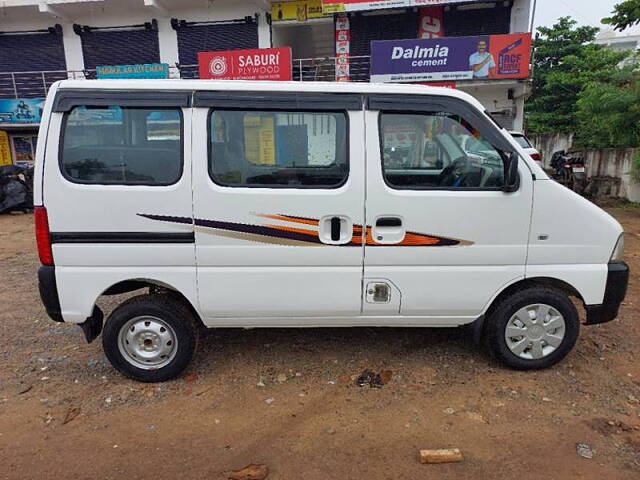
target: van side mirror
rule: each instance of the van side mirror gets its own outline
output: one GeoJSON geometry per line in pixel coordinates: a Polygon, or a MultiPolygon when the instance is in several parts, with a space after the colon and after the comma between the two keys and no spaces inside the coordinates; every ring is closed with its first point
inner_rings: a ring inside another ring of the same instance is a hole
{"type": "Polygon", "coordinates": [[[509,155],[504,165],[504,180],[503,191],[509,193],[517,191],[519,187],[520,179],[518,169],[519,157],[517,153],[513,152],[509,154],[509,155]]]}

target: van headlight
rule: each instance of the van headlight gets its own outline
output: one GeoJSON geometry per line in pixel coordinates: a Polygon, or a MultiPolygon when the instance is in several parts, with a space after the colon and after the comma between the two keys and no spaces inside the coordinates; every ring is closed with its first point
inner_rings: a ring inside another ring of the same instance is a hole
{"type": "Polygon", "coordinates": [[[624,232],[620,234],[620,235],[613,250],[610,260],[610,262],[618,262],[623,260],[624,250],[624,232]]]}

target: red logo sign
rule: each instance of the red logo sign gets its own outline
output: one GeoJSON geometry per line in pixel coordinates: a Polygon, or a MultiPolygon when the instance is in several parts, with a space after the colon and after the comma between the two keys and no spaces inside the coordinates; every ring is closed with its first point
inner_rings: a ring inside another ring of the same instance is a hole
{"type": "Polygon", "coordinates": [[[287,81],[292,80],[292,56],[290,47],[273,48],[204,52],[198,52],[199,78],[204,79],[237,80],[264,80],[287,81]]]}
{"type": "Polygon", "coordinates": [[[433,7],[428,7],[420,8],[419,13],[418,38],[424,39],[425,38],[437,38],[444,37],[444,8],[441,6],[435,6],[433,7]]]}

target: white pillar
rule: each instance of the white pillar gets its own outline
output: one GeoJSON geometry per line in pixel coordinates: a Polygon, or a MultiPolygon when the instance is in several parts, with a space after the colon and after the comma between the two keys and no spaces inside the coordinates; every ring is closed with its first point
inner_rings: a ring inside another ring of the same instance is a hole
{"type": "Polygon", "coordinates": [[[258,22],[258,48],[267,48],[271,47],[271,29],[266,17],[267,11],[263,10],[259,12],[260,14],[258,22]]]}
{"type": "Polygon", "coordinates": [[[160,60],[161,63],[167,63],[171,67],[176,66],[174,65],[179,62],[177,38],[177,33],[171,26],[169,18],[162,17],[158,19],[158,32],[160,60]]]}
{"type": "Polygon", "coordinates": [[[67,70],[72,70],[79,71],[84,70],[84,61],[81,41],[81,37],[73,31],[73,24],[69,23],[62,23],[64,51],[67,70]]]}

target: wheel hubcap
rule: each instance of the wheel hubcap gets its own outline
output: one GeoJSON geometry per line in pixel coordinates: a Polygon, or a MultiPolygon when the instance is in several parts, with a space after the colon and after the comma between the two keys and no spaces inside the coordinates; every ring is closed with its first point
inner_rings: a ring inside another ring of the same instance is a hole
{"type": "Polygon", "coordinates": [[[507,346],[513,354],[521,358],[530,360],[543,358],[549,355],[560,346],[564,338],[566,328],[564,318],[557,309],[545,304],[533,304],[520,309],[508,321],[505,332],[505,338],[507,346]]]}
{"type": "Polygon", "coordinates": [[[121,329],[119,333],[119,349],[125,360],[136,367],[149,370],[161,368],[172,361],[177,351],[177,338],[175,332],[171,326],[161,319],[153,316],[142,316],[130,319],[121,329]]]}

